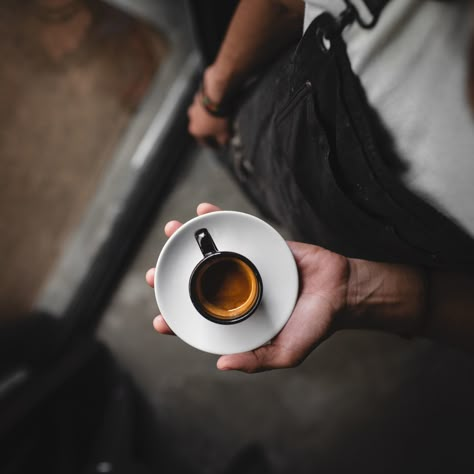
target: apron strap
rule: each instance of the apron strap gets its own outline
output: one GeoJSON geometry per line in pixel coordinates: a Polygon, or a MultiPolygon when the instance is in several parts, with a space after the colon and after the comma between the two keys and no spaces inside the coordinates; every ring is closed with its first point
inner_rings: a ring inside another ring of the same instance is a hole
{"type": "Polygon", "coordinates": [[[390,0],[363,0],[372,17],[369,21],[363,19],[358,10],[351,0],[344,0],[346,8],[341,14],[339,21],[340,29],[341,31],[347,26],[355,22],[355,21],[362,27],[369,30],[375,26],[383,10],[390,0]]]}

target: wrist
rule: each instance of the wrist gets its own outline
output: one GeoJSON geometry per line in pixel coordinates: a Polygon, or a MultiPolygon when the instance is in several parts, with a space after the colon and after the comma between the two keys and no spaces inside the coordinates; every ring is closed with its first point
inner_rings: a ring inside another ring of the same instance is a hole
{"type": "Polygon", "coordinates": [[[203,75],[203,86],[206,92],[206,94],[214,103],[221,103],[227,100],[231,93],[231,76],[223,71],[215,65],[210,65],[205,71],[203,75]]]}
{"type": "Polygon", "coordinates": [[[405,265],[381,263],[349,258],[350,272],[348,283],[346,310],[341,318],[340,328],[357,328],[376,329],[396,333],[401,335],[414,336],[420,335],[427,310],[427,273],[421,268],[405,265]]]}
{"type": "Polygon", "coordinates": [[[236,97],[230,86],[230,80],[218,75],[217,70],[214,66],[210,66],[204,73],[199,93],[201,106],[210,114],[215,117],[222,118],[228,117],[232,115],[234,111],[236,102],[236,97]]]}

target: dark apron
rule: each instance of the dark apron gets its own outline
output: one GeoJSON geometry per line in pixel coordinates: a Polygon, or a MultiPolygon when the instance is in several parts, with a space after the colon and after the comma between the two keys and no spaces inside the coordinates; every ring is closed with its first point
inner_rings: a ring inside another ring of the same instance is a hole
{"type": "Polygon", "coordinates": [[[346,256],[378,261],[417,264],[431,267],[469,269],[474,262],[474,240],[455,224],[404,186],[401,179],[405,167],[392,147],[390,136],[367,101],[362,86],[352,70],[338,23],[330,14],[323,14],[314,20],[295,49],[282,56],[259,80],[242,105],[236,118],[236,136],[232,143],[232,167],[240,183],[266,216],[287,227],[296,239],[319,245],[346,256]]]}

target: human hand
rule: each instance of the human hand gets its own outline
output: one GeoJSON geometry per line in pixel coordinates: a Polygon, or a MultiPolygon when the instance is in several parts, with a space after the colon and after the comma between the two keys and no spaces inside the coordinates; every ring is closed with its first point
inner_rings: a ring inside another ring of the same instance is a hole
{"type": "MultiPolygon", "coordinates": [[[[338,315],[345,309],[349,271],[349,261],[344,257],[317,246],[293,242],[287,242],[293,254],[299,271],[300,281],[300,293],[292,315],[280,333],[268,344],[249,352],[222,356],[218,359],[217,366],[220,370],[238,370],[250,373],[279,368],[294,367],[303,361],[313,349],[333,332],[338,315]]],[[[161,334],[174,334],[160,314],[153,321],[154,328],[161,334]]],[[[212,204],[200,204],[197,208],[197,214],[200,215],[221,210],[212,204]]],[[[165,233],[169,238],[182,224],[177,221],[169,221],[165,227],[165,233]]],[[[152,287],[154,283],[154,267],[146,273],[147,283],[152,287]]]]}
{"type": "Polygon", "coordinates": [[[201,93],[200,91],[195,94],[193,102],[188,111],[189,124],[188,125],[188,131],[200,144],[210,146],[214,148],[221,146],[225,146],[228,142],[230,137],[229,124],[229,119],[226,117],[216,117],[207,112],[201,101],[201,93]]]}

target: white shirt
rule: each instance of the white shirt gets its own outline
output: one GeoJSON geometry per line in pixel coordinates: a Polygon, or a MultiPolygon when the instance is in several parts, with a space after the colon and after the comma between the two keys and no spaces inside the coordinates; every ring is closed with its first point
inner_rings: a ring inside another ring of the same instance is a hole
{"type": "MultiPolygon", "coordinates": [[[[405,185],[474,236],[474,120],[467,101],[467,71],[469,43],[469,18],[467,5],[461,2],[444,3],[432,1],[408,0],[392,0],[384,10],[376,27],[366,31],[356,24],[349,27],[344,33],[352,66],[364,86],[369,100],[392,135],[398,152],[409,168],[403,179],[405,185]]],[[[326,10],[336,16],[345,8],[344,0],[306,0],[305,29],[317,15],[326,10]]]]}

